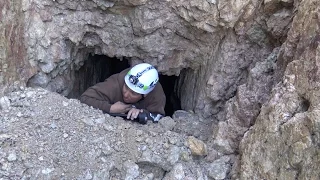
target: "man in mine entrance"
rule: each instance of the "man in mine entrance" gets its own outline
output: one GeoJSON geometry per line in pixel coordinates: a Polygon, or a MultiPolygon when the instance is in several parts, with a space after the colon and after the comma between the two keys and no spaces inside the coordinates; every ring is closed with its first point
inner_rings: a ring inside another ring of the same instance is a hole
{"type": "Polygon", "coordinates": [[[99,109],[106,113],[117,116],[124,116],[128,119],[137,120],[141,123],[145,124],[147,120],[151,120],[154,122],[158,122],[160,118],[165,115],[164,108],[166,102],[166,98],[162,86],[158,81],[159,79],[158,72],[155,67],[147,63],[142,63],[130,68],[126,69],[119,73],[111,76],[104,81],[89,88],[80,96],[80,101],[95,108],[99,109]]]}

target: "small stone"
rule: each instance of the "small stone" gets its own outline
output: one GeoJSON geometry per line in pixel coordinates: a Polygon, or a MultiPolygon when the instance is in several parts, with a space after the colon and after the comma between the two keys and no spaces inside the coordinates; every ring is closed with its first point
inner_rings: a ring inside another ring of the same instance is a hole
{"type": "Polygon", "coordinates": [[[183,120],[188,119],[193,115],[191,113],[183,110],[178,110],[176,111],[175,111],[173,115],[172,114],[173,119],[182,119],[183,120]]]}
{"type": "Polygon", "coordinates": [[[106,158],[102,157],[100,158],[103,163],[104,163],[108,162],[106,158]]]}
{"type": "Polygon", "coordinates": [[[230,159],[229,157],[221,157],[220,159],[216,160],[212,163],[209,166],[207,170],[208,170],[208,173],[209,177],[210,177],[217,180],[222,180],[226,178],[227,174],[230,170],[230,164],[228,163],[230,159]]]}
{"type": "Polygon", "coordinates": [[[148,146],[145,145],[141,146],[140,150],[143,151],[144,151],[148,148],[146,147],[148,146]]]}
{"type": "Polygon", "coordinates": [[[10,101],[8,97],[6,96],[2,97],[0,99],[0,110],[3,109],[8,109],[10,106],[10,101]]]}
{"type": "Polygon", "coordinates": [[[63,106],[65,106],[65,107],[69,105],[70,104],[64,101],[63,102],[63,106]]]}
{"type": "Polygon", "coordinates": [[[136,134],[138,135],[136,136],[140,136],[144,133],[143,132],[142,130],[137,130],[136,134]]]}
{"type": "Polygon", "coordinates": [[[82,123],[83,122],[88,125],[91,126],[95,125],[94,124],[93,120],[88,118],[84,118],[86,119],[82,119],[82,123]]]}
{"type": "Polygon", "coordinates": [[[53,170],[54,172],[54,168],[45,168],[47,169],[43,169],[41,172],[44,174],[50,174],[53,170]]]}
{"type": "Polygon", "coordinates": [[[114,131],[114,127],[110,125],[104,124],[103,123],[103,128],[107,131],[114,131]]]}
{"type": "Polygon", "coordinates": [[[0,134],[0,141],[3,141],[7,139],[12,138],[12,136],[8,134],[0,134]]]}
{"type": "Polygon", "coordinates": [[[170,138],[168,139],[170,144],[174,144],[173,145],[177,143],[178,140],[177,139],[173,137],[174,138],[170,138]]]}
{"type": "Polygon", "coordinates": [[[151,180],[152,179],[154,179],[154,174],[153,173],[149,173],[149,175],[148,173],[146,177],[151,180]]]}
{"type": "Polygon", "coordinates": [[[16,161],[17,159],[16,153],[11,153],[7,156],[9,157],[7,158],[9,162],[16,161]]]}
{"type": "Polygon", "coordinates": [[[214,4],[216,4],[216,0],[207,0],[207,2],[214,4]]]}
{"type": "Polygon", "coordinates": [[[166,150],[167,149],[171,146],[167,143],[164,143],[163,146],[166,150]]]}
{"type": "Polygon", "coordinates": [[[34,166],[35,165],[31,162],[26,162],[24,161],[23,165],[27,168],[33,168],[34,166]]]}
{"type": "Polygon", "coordinates": [[[163,117],[159,122],[159,123],[164,129],[168,131],[173,129],[175,127],[176,123],[172,118],[168,117],[163,117]]]}
{"type": "Polygon", "coordinates": [[[151,139],[150,138],[146,138],[145,142],[149,144],[152,144],[153,143],[151,139]]]}
{"type": "Polygon", "coordinates": [[[109,145],[105,145],[105,146],[102,150],[102,152],[106,155],[111,155],[114,151],[109,145]]]}
{"type": "Polygon", "coordinates": [[[3,163],[1,167],[2,170],[4,171],[8,171],[9,170],[9,166],[8,163],[3,163]]]}
{"type": "Polygon", "coordinates": [[[134,179],[139,176],[140,172],[139,174],[139,166],[133,162],[129,161],[125,161],[127,162],[124,162],[124,169],[126,173],[125,175],[125,179],[134,179]]]}
{"type": "Polygon", "coordinates": [[[57,128],[57,125],[54,123],[53,122],[50,126],[50,128],[55,129],[57,128]]]}
{"type": "Polygon", "coordinates": [[[193,155],[203,156],[208,154],[207,152],[207,148],[205,143],[203,141],[199,140],[192,136],[189,136],[187,142],[188,140],[188,146],[190,149],[193,155]]]}
{"type": "Polygon", "coordinates": [[[181,160],[188,162],[188,161],[192,160],[192,159],[189,154],[190,153],[185,152],[183,152],[180,154],[181,160]]]}
{"type": "Polygon", "coordinates": [[[45,22],[51,21],[52,19],[52,17],[49,12],[45,10],[41,10],[39,13],[42,21],[45,22]]]}
{"type": "Polygon", "coordinates": [[[26,97],[30,98],[31,97],[35,94],[35,93],[31,91],[26,93],[26,97]]]}
{"type": "Polygon", "coordinates": [[[168,156],[167,161],[172,165],[173,165],[179,160],[180,154],[180,148],[176,147],[178,146],[173,146],[173,148],[172,146],[168,152],[168,156]]]}
{"type": "Polygon", "coordinates": [[[151,131],[149,132],[151,136],[155,137],[158,136],[158,133],[151,131]]]}
{"type": "Polygon", "coordinates": [[[66,133],[64,133],[63,136],[65,138],[67,138],[69,135],[66,133]]]}
{"type": "Polygon", "coordinates": [[[87,171],[85,179],[87,180],[91,180],[93,178],[92,174],[88,171],[87,171]]]}
{"type": "Polygon", "coordinates": [[[98,123],[99,124],[105,123],[106,121],[104,117],[99,118],[95,119],[94,118],[94,122],[98,123]]]}
{"type": "Polygon", "coordinates": [[[24,115],[20,112],[18,112],[17,115],[17,117],[22,117],[24,115]]]}

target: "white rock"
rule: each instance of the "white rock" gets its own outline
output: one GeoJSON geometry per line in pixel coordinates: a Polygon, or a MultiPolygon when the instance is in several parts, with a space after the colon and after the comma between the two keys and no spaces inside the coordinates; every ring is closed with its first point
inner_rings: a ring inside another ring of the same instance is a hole
{"type": "Polygon", "coordinates": [[[10,153],[7,158],[9,160],[7,161],[13,162],[11,161],[16,161],[17,159],[16,153],[10,153]]]}
{"type": "Polygon", "coordinates": [[[98,123],[99,124],[105,123],[106,121],[104,117],[99,118],[95,119],[94,118],[94,122],[98,123]]]}
{"type": "Polygon", "coordinates": [[[207,2],[214,4],[216,4],[216,0],[207,0],[207,2]]]}
{"type": "Polygon", "coordinates": [[[8,171],[9,169],[9,164],[7,163],[3,163],[1,167],[2,170],[4,171],[8,171]]]}
{"type": "Polygon", "coordinates": [[[65,107],[69,105],[69,103],[64,101],[63,102],[63,106],[65,106],[65,107]]]}
{"type": "Polygon", "coordinates": [[[36,93],[32,91],[30,91],[26,93],[26,97],[30,98],[31,97],[36,93]]]}
{"type": "Polygon", "coordinates": [[[7,96],[3,96],[5,97],[1,97],[0,100],[0,110],[3,109],[8,109],[10,106],[10,101],[7,96]]]}
{"type": "Polygon", "coordinates": [[[83,122],[88,125],[91,126],[95,125],[94,124],[93,120],[88,118],[84,118],[83,120],[82,118],[82,122],[83,122]]]}
{"type": "Polygon", "coordinates": [[[64,133],[63,136],[65,138],[67,138],[69,135],[66,133],[64,133]]]}
{"type": "Polygon", "coordinates": [[[45,168],[47,169],[43,169],[41,172],[44,174],[50,174],[53,170],[54,172],[54,168],[45,168]]]}
{"type": "Polygon", "coordinates": [[[18,112],[17,115],[17,117],[22,117],[24,115],[20,112],[18,112]]]}
{"type": "Polygon", "coordinates": [[[86,180],[90,180],[94,177],[92,175],[88,170],[85,177],[86,180]]]}

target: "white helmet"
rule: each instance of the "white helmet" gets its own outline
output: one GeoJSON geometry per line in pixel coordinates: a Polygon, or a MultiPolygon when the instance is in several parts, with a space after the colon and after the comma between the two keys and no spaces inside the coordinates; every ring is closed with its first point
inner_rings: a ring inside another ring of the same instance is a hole
{"type": "Polygon", "coordinates": [[[147,94],[153,90],[157,83],[159,79],[157,70],[151,65],[146,63],[142,63],[142,64],[135,65],[127,74],[124,79],[127,86],[132,90],[137,93],[142,94],[147,94]]]}

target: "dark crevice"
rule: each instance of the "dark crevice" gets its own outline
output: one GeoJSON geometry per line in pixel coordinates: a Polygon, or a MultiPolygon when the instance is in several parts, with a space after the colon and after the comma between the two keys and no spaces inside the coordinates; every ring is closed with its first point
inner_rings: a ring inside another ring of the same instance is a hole
{"type": "Polygon", "coordinates": [[[176,76],[172,76],[160,75],[159,77],[159,81],[161,84],[165,93],[166,97],[166,103],[165,108],[166,116],[172,116],[175,111],[177,110],[181,110],[181,103],[179,98],[176,93],[175,88],[176,83],[178,78],[180,77],[176,76]]]}
{"type": "Polygon", "coordinates": [[[156,179],[163,179],[164,176],[165,178],[165,176],[167,172],[168,171],[166,171],[159,166],[155,164],[153,164],[149,162],[137,162],[139,163],[135,163],[139,166],[139,171],[145,173],[143,174],[148,174],[152,173],[155,180],[156,179]]]}
{"type": "Polygon", "coordinates": [[[308,111],[308,110],[310,106],[310,102],[306,99],[304,97],[300,97],[300,100],[299,105],[296,110],[291,114],[293,115],[291,115],[287,118],[291,118],[293,117],[297,114],[299,113],[303,113],[307,111],[308,111]]]}
{"type": "Polygon", "coordinates": [[[310,106],[310,102],[306,99],[302,97],[302,98],[298,112],[299,111],[300,112],[304,112],[308,111],[308,110],[310,106]]]}
{"type": "Polygon", "coordinates": [[[319,142],[320,138],[320,133],[318,132],[312,132],[311,137],[312,143],[320,149],[320,140],[319,142]]]}

